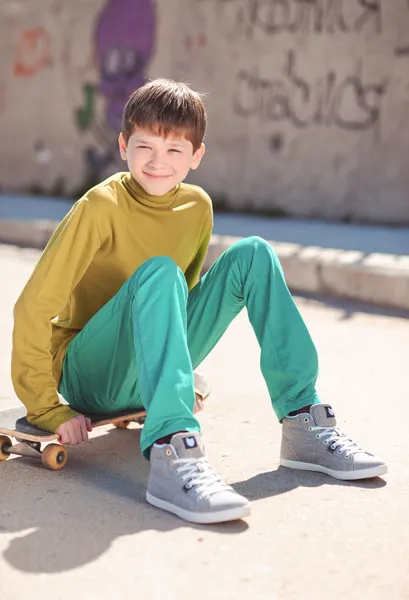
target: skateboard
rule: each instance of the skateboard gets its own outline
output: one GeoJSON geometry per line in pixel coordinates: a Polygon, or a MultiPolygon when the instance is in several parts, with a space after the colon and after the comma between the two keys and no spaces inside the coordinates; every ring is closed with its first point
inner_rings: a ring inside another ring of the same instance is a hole
{"type": "MultiPolygon", "coordinates": [[[[0,411],[0,462],[8,459],[11,454],[40,459],[44,467],[55,471],[60,470],[66,465],[68,458],[67,449],[59,443],[55,443],[58,439],[58,434],[49,432],[30,424],[26,417],[26,408],[22,405],[0,411]],[[18,442],[14,444],[10,438],[18,442]],[[41,444],[47,444],[43,449],[41,444]]],[[[145,410],[130,412],[122,412],[109,415],[84,415],[91,419],[91,423],[93,428],[111,424],[120,429],[126,429],[131,422],[135,422],[142,426],[145,420],[146,414],[145,410]]],[[[210,386],[205,377],[199,373],[195,373],[195,386],[196,400],[204,401],[210,395],[210,386]]]]}

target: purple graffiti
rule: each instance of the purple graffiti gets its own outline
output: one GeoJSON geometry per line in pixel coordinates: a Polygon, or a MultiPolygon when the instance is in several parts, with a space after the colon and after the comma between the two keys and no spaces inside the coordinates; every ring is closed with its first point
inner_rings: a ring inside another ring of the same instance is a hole
{"type": "Polygon", "coordinates": [[[153,0],[110,0],[101,13],[96,27],[96,44],[101,80],[99,91],[107,98],[106,121],[115,131],[120,129],[122,110],[130,94],[144,83],[145,79],[144,72],[151,58],[153,52],[155,31],[155,15],[153,0]]]}

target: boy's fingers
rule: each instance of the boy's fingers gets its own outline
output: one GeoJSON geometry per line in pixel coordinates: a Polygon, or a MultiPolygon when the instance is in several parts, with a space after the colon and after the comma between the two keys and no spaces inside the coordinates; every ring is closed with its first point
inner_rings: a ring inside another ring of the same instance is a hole
{"type": "Polygon", "coordinates": [[[78,444],[88,439],[88,431],[92,431],[91,421],[90,419],[81,415],[77,415],[77,416],[64,423],[58,428],[56,432],[59,436],[59,440],[61,444],[69,444],[73,445],[78,444]]]}
{"type": "Polygon", "coordinates": [[[68,439],[64,431],[63,430],[60,434],[59,432],[59,440],[58,440],[60,444],[64,445],[69,443],[68,439]]]}
{"type": "Polygon", "coordinates": [[[86,441],[88,438],[87,428],[85,420],[85,418],[83,417],[79,419],[79,428],[77,432],[77,435],[78,443],[81,443],[82,441],[86,441]]]}
{"type": "Polygon", "coordinates": [[[79,415],[73,419],[72,422],[75,439],[74,443],[79,444],[83,441],[85,441],[88,439],[87,426],[86,428],[85,416],[79,415]]]}
{"type": "Polygon", "coordinates": [[[64,424],[57,428],[56,432],[59,436],[59,442],[64,445],[70,443],[70,439],[68,433],[67,435],[66,427],[66,423],[64,423],[64,424]]]}
{"type": "Polygon", "coordinates": [[[68,444],[75,445],[81,442],[81,425],[78,419],[74,418],[66,423],[66,431],[69,438],[68,444]]]}
{"type": "Polygon", "coordinates": [[[78,443],[79,443],[80,427],[80,423],[79,425],[78,421],[73,420],[67,423],[67,429],[69,434],[70,440],[70,444],[74,445],[78,443]]]}
{"type": "Polygon", "coordinates": [[[66,427],[66,429],[64,430],[63,437],[63,443],[68,445],[72,443],[70,434],[66,427]]]}

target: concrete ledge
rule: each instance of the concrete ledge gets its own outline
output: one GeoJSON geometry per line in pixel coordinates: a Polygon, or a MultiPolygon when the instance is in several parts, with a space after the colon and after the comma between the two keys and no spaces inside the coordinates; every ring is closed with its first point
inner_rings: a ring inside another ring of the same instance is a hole
{"type": "MultiPolygon", "coordinates": [[[[288,286],[295,292],[307,292],[351,299],[397,309],[409,310],[409,256],[403,256],[375,253],[367,255],[359,251],[349,251],[270,241],[269,243],[276,253],[282,265],[288,286]]],[[[43,220],[29,221],[0,220],[0,242],[43,249],[59,222],[43,220]]],[[[241,238],[228,236],[213,235],[203,269],[208,269],[226,249],[241,238]]]]}
{"type": "Polygon", "coordinates": [[[4,219],[0,221],[0,242],[5,243],[31,247],[41,249],[45,247],[59,223],[59,222],[47,220],[12,220],[4,219]]]}

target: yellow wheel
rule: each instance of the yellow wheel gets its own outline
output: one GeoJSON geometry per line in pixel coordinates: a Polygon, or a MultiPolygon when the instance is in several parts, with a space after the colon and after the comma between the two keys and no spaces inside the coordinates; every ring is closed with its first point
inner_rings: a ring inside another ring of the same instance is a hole
{"type": "Polygon", "coordinates": [[[9,455],[7,451],[12,445],[11,439],[9,437],[5,436],[1,435],[3,436],[0,436],[0,461],[4,461],[8,459],[9,455]]]}
{"type": "Polygon", "coordinates": [[[58,470],[62,469],[65,465],[67,461],[68,455],[67,450],[62,446],[58,444],[50,444],[45,447],[41,455],[41,459],[42,465],[46,468],[53,470],[58,470]]]}
{"type": "Polygon", "coordinates": [[[129,426],[130,422],[131,421],[119,421],[115,423],[114,422],[115,427],[121,429],[125,429],[129,426]]]}

